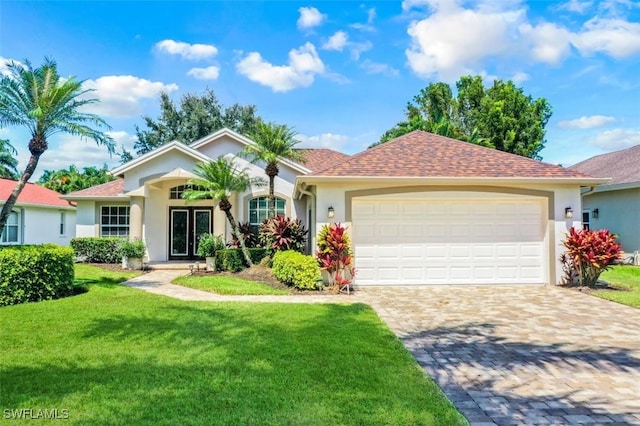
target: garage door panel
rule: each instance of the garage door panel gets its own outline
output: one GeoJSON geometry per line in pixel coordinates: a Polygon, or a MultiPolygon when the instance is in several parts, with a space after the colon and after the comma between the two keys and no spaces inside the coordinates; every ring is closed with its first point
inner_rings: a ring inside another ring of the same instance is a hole
{"type": "Polygon", "coordinates": [[[391,199],[371,200],[354,200],[352,224],[358,284],[405,284],[534,283],[543,283],[545,251],[543,247],[546,228],[543,224],[543,204],[536,200],[493,200],[486,199],[468,200],[459,198],[454,200],[395,200],[391,199]]]}

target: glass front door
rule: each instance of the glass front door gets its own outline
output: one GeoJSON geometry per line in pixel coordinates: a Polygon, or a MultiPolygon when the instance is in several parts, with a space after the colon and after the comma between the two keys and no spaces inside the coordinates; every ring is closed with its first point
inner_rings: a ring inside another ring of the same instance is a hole
{"type": "Polygon", "coordinates": [[[182,259],[187,260],[198,258],[197,254],[198,242],[203,234],[211,233],[212,227],[212,209],[208,208],[182,207],[170,208],[169,241],[169,260],[178,260],[182,259]]]}

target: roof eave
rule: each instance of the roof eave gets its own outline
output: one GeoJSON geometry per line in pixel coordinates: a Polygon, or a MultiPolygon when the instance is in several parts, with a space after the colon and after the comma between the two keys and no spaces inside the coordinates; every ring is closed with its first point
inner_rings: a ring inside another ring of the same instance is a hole
{"type": "Polygon", "coordinates": [[[123,194],[115,196],[71,196],[65,195],[60,197],[60,198],[71,201],[129,201],[131,198],[123,194]]]}
{"type": "Polygon", "coordinates": [[[172,149],[176,149],[201,161],[205,162],[210,160],[210,158],[187,145],[178,141],[173,141],[166,144],[131,161],[113,169],[109,172],[114,176],[124,176],[124,173],[142,164],[155,158],[172,149]]]}
{"type": "Polygon", "coordinates": [[[410,183],[421,182],[437,184],[442,183],[457,183],[459,184],[477,182],[488,183],[502,183],[506,182],[516,184],[525,183],[548,184],[598,185],[607,183],[611,180],[607,178],[571,177],[389,177],[367,176],[323,176],[303,175],[296,178],[296,185],[305,184],[343,182],[390,183],[388,182],[403,183],[410,183]]]}
{"type": "Polygon", "coordinates": [[[32,203],[16,202],[15,207],[29,207],[46,208],[60,210],[76,210],[76,206],[68,205],[65,206],[61,205],[48,204],[36,203],[32,203]]]}
{"type": "Polygon", "coordinates": [[[587,196],[597,192],[607,192],[611,191],[631,189],[640,188],[640,180],[635,182],[629,182],[614,184],[596,186],[593,191],[591,191],[584,196],[587,196]]]}

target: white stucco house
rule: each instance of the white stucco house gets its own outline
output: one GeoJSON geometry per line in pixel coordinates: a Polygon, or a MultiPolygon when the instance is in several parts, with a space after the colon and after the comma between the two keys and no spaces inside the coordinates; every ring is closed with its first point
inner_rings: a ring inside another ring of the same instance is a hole
{"type": "MultiPolygon", "coordinates": [[[[558,259],[562,250],[561,241],[570,226],[581,226],[579,214],[570,215],[581,210],[580,187],[607,182],[576,171],[420,131],[416,131],[353,156],[326,150],[307,150],[305,165],[282,160],[275,186],[279,212],[301,219],[310,230],[312,249],[319,227],[332,221],[344,223],[351,231],[358,285],[558,283],[561,275],[558,259]]],[[[197,234],[209,231],[229,237],[229,230],[223,213],[211,202],[186,203],[180,195],[196,164],[223,156],[232,158],[256,176],[265,176],[263,167],[235,157],[251,140],[230,130],[223,129],[189,145],[175,142],[163,146],[113,170],[119,180],[64,196],[78,204],[77,236],[122,236],[145,239],[150,262],[194,258],[197,234]]],[[[266,215],[265,188],[254,188],[231,197],[236,220],[258,224],[266,215]]]]}
{"type": "Polygon", "coordinates": [[[595,176],[611,178],[606,184],[584,188],[582,195],[582,220],[585,226],[595,229],[607,229],[619,236],[618,240],[626,253],[633,253],[640,250],[640,144],[630,148],[595,156],[570,167],[569,169],[595,176]]]}
{"type": "MultiPolygon", "coordinates": [[[[75,220],[76,214],[76,208],[69,201],[63,200],[58,192],[49,189],[32,183],[27,183],[20,194],[10,214],[5,227],[0,238],[0,245],[40,244],[47,243],[62,245],[69,245],[70,240],[75,236],[76,224],[75,220]]],[[[15,180],[0,179],[0,207],[4,204],[17,184],[15,180]]]]}

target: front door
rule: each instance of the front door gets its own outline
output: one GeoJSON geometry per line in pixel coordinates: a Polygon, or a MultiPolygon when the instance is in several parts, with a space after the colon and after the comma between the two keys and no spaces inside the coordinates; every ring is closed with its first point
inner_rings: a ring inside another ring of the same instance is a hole
{"type": "Polygon", "coordinates": [[[169,260],[189,260],[198,258],[197,254],[198,242],[202,235],[212,232],[212,209],[199,207],[172,207],[169,212],[170,216],[169,231],[169,260]]]}

